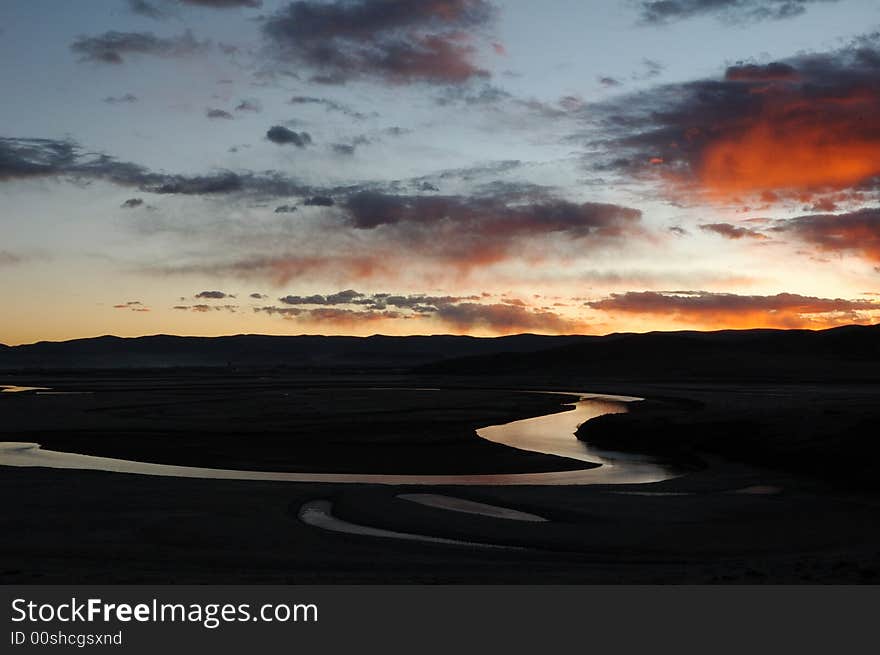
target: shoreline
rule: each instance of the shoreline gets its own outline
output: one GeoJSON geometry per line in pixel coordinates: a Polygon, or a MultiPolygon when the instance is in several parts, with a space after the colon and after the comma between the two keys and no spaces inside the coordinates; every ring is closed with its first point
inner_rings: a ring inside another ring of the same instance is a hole
{"type": "MultiPolygon", "coordinates": [[[[120,583],[389,584],[393,583],[598,584],[814,584],[819,583],[874,584],[880,580],[880,499],[875,492],[845,488],[811,475],[781,470],[701,451],[710,467],[675,479],[633,486],[435,486],[430,492],[547,518],[534,523],[461,513],[412,503],[396,495],[426,491],[419,485],[352,485],[168,478],[74,470],[3,468],[0,492],[13,499],[0,514],[0,530],[14,537],[0,542],[0,582],[29,584],[120,583]],[[384,537],[334,533],[300,523],[296,513],[306,502],[327,498],[339,520],[386,530],[522,548],[479,551],[463,545],[403,541],[384,537]],[[775,493],[745,493],[757,489],[775,493]]],[[[843,387],[752,388],[567,382],[562,388],[583,387],[647,397],[684,395],[707,405],[693,414],[694,421],[748,405],[751,419],[774,424],[775,407],[806,407],[806,421],[828,409],[859,412],[874,399],[874,390],[843,387]]],[[[410,404],[406,424],[427,415],[410,404]]],[[[79,396],[59,397],[65,403],[95,402],[79,396]]],[[[444,424],[428,435],[427,444],[452,424],[444,424]]],[[[747,448],[750,434],[728,444],[747,448]]],[[[460,412],[468,394],[459,395],[454,403],[460,412]]],[[[827,414],[843,424],[849,414],[827,414]]],[[[407,427],[400,435],[418,439],[407,427]]],[[[4,397],[0,412],[11,406],[4,397]]],[[[491,411],[510,411],[506,404],[491,411]]],[[[517,394],[515,404],[529,397],[517,394]]]]}
{"type": "MultiPolygon", "coordinates": [[[[171,477],[235,480],[253,480],[285,482],[402,485],[500,485],[561,484],[566,485],[644,483],[659,481],[678,474],[673,466],[661,466],[643,458],[628,458],[620,452],[606,458],[600,453],[581,448],[574,436],[578,426],[608,412],[627,411],[621,401],[585,392],[577,395],[575,402],[563,405],[572,409],[476,429],[476,436],[505,448],[556,457],[573,458],[581,463],[578,469],[564,469],[545,472],[517,472],[505,474],[469,474],[465,473],[434,475],[417,474],[321,473],[238,470],[161,464],[150,462],[96,456],[46,449],[35,443],[19,442],[0,442],[0,463],[7,466],[61,468],[171,477]]],[[[557,395],[571,395],[568,391],[557,395]]]]}

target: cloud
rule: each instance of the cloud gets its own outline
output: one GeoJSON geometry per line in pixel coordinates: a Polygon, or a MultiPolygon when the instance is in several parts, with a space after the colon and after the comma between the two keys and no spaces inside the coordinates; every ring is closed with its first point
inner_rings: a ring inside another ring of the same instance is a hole
{"type": "Polygon", "coordinates": [[[325,98],[310,96],[295,96],[290,99],[289,103],[299,105],[312,104],[322,106],[328,111],[332,111],[342,113],[358,120],[363,120],[367,118],[366,114],[357,111],[339,102],[325,98]]]}
{"type": "Polygon", "coordinates": [[[743,64],[727,67],[724,78],[728,81],[763,82],[790,81],[795,81],[800,77],[796,68],[789,64],[778,62],[774,62],[765,65],[753,64],[743,64]]]}
{"type": "Polygon", "coordinates": [[[209,8],[223,9],[243,7],[246,8],[258,8],[262,7],[262,0],[176,0],[181,3],[184,4],[209,8]]]}
{"type": "Polygon", "coordinates": [[[161,38],[150,32],[123,32],[109,31],[97,36],[89,37],[80,37],[70,45],[70,49],[80,56],[80,61],[110,64],[122,64],[130,55],[146,55],[173,58],[190,56],[207,50],[210,45],[208,42],[200,42],[196,40],[191,31],[187,30],[182,35],[166,38],[161,38]]]}
{"type": "Polygon", "coordinates": [[[664,85],[592,108],[595,113],[604,114],[601,128],[610,136],[600,142],[612,159],[608,167],[636,175],[649,175],[664,180],[670,193],[696,193],[732,203],[754,197],[773,202],[794,198],[804,200],[813,195],[861,186],[880,174],[880,33],[864,36],[835,52],[807,54],[768,64],[738,64],[727,69],[723,78],[664,85]]]}
{"type": "Polygon", "coordinates": [[[233,297],[235,296],[230,296],[224,292],[218,291],[201,291],[194,296],[195,298],[206,299],[224,299],[228,297],[233,297]]]}
{"type": "Polygon", "coordinates": [[[586,202],[581,204],[555,199],[548,199],[528,204],[511,203],[504,197],[424,196],[404,196],[365,191],[350,196],[345,204],[350,224],[359,229],[372,229],[386,225],[404,224],[430,226],[450,225],[456,227],[462,232],[473,231],[495,235],[500,239],[505,235],[563,232],[576,237],[592,235],[619,236],[636,225],[642,216],[639,210],[611,204],[586,202]]]}
{"type": "Polygon", "coordinates": [[[280,316],[286,319],[291,320],[295,318],[309,322],[330,324],[339,329],[345,328],[349,329],[360,327],[365,323],[408,318],[399,312],[389,311],[361,310],[326,308],[305,309],[296,307],[288,307],[280,308],[275,306],[255,307],[254,312],[280,316]]]}
{"type": "Polygon", "coordinates": [[[292,205],[282,205],[275,208],[274,213],[292,213],[298,210],[296,206],[292,205]]]}
{"type": "Polygon", "coordinates": [[[590,308],[616,314],[640,315],[654,318],[664,317],[690,325],[709,327],[742,327],[821,328],[841,324],[872,321],[870,312],[880,311],[880,304],[869,300],[853,300],[813,297],[787,293],[765,296],[697,291],[643,291],[612,294],[606,298],[585,303],[590,308]]]}
{"type": "Polygon", "coordinates": [[[369,321],[380,320],[410,320],[414,318],[430,318],[455,332],[483,331],[498,334],[505,334],[525,332],[572,333],[585,330],[587,326],[583,322],[566,318],[555,312],[527,307],[524,302],[515,300],[496,304],[478,302],[483,296],[433,296],[422,294],[403,295],[383,293],[368,295],[350,289],[333,294],[304,296],[290,295],[279,299],[285,307],[274,306],[258,308],[254,310],[286,318],[349,325],[355,325],[358,318],[369,321]]]}
{"type": "Polygon", "coordinates": [[[145,202],[140,198],[130,198],[122,203],[121,208],[130,209],[136,208],[142,206],[145,202]]]}
{"type": "Polygon", "coordinates": [[[603,76],[598,78],[598,80],[601,85],[609,88],[614,87],[621,86],[622,83],[618,80],[612,77],[607,76],[603,76]]]}
{"type": "Polygon", "coordinates": [[[120,309],[127,310],[135,312],[148,312],[151,310],[147,307],[140,301],[129,301],[127,302],[114,305],[113,306],[114,309],[120,309]]]}
{"type": "Polygon", "coordinates": [[[71,142],[46,139],[26,139],[4,138],[0,137],[0,180],[5,180],[52,175],[57,174],[76,166],[78,158],[77,148],[71,142]]]}
{"type": "Polygon", "coordinates": [[[752,22],[766,20],[780,20],[794,17],[805,13],[809,5],[821,2],[835,2],[839,0],[640,0],[638,4],[640,11],[640,21],[646,24],[661,24],[703,15],[713,15],[728,22],[752,22]]]}
{"type": "Polygon", "coordinates": [[[317,206],[330,207],[335,205],[335,202],[333,198],[326,196],[313,196],[306,199],[303,203],[306,206],[317,206]]]}
{"type": "Polygon", "coordinates": [[[333,294],[325,295],[314,295],[305,297],[289,295],[278,299],[285,305],[330,305],[349,304],[357,299],[364,297],[364,294],[350,289],[333,294]]]}
{"type": "Polygon", "coordinates": [[[297,147],[302,148],[312,143],[311,136],[306,132],[297,133],[285,127],[276,125],[270,128],[265,135],[267,139],[279,145],[287,145],[291,144],[297,147]]]}
{"type": "Polygon", "coordinates": [[[105,97],[102,101],[108,104],[120,104],[124,103],[128,104],[133,103],[138,101],[138,98],[134,95],[130,93],[125,94],[117,97],[111,96],[105,97]]]}
{"type": "Polygon", "coordinates": [[[128,0],[129,9],[132,13],[157,20],[161,20],[167,18],[167,14],[156,6],[146,0],[128,0]]]}
{"type": "Polygon", "coordinates": [[[880,265],[880,208],[867,208],[844,214],[822,214],[802,216],[791,219],[776,221],[770,229],[771,232],[790,235],[813,246],[817,247],[820,251],[838,254],[853,253],[875,264],[880,265]]]}
{"type": "Polygon", "coordinates": [[[335,153],[340,155],[349,156],[353,156],[355,152],[356,146],[349,144],[332,144],[332,148],[335,153]]]}
{"type": "Polygon", "coordinates": [[[255,113],[260,113],[262,110],[262,105],[259,100],[255,99],[244,99],[235,107],[235,111],[243,112],[244,111],[255,113]]]}
{"type": "Polygon", "coordinates": [[[230,120],[234,118],[233,115],[226,111],[219,109],[214,109],[208,108],[205,113],[206,117],[210,119],[223,119],[230,120]]]}
{"type": "Polygon", "coordinates": [[[308,1],[293,2],[267,18],[263,25],[263,32],[283,61],[305,65],[315,71],[313,81],[336,83],[358,78],[376,78],[395,83],[424,82],[446,84],[462,83],[476,78],[487,77],[488,73],[474,62],[477,50],[472,41],[477,32],[490,24],[495,14],[494,7],[484,0],[430,0],[422,3],[405,0],[363,0],[323,2],[308,1]]]}
{"type": "Polygon", "coordinates": [[[439,319],[457,330],[465,332],[482,329],[498,334],[509,334],[525,332],[532,332],[562,334],[570,334],[587,331],[587,327],[584,323],[568,319],[555,312],[540,310],[532,310],[510,304],[497,304],[462,303],[442,306],[436,314],[439,319]]]}
{"type": "Polygon", "coordinates": [[[124,187],[134,187],[144,192],[161,194],[200,195],[218,195],[235,194],[268,197],[309,196],[314,189],[277,172],[268,171],[260,173],[222,170],[202,175],[192,175],[157,173],[134,163],[121,161],[102,153],[86,152],[74,142],[49,139],[0,138],[0,181],[55,176],[75,180],[100,180],[124,187]]]}
{"type": "Polygon", "coordinates": [[[173,275],[186,275],[190,274],[228,276],[251,280],[268,281],[277,286],[286,284],[293,280],[313,278],[323,281],[360,280],[367,279],[390,271],[388,264],[378,255],[369,253],[361,254],[339,254],[327,251],[317,255],[296,253],[273,255],[256,255],[228,260],[206,261],[149,268],[149,272],[173,275]]]}
{"type": "Polygon", "coordinates": [[[705,224],[698,226],[702,230],[715,233],[728,239],[737,240],[745,238],[763,240],[768,238],[765,234],[755,229],[733,225],[728,223],[716,223],[712,224],[705,224]]]}
{"type": "Polygon", "coordinates": [[[576,203],[544,195],[532,197],[517,189],[481,196],[392,195],[373,191],[342,192],[334,207],[293,228],[279,228],[279,238],[271,239],[264,233],[254,240],[245,226],[233,239],[238,246],[252,251],[248,255],[160,267],[163,273],[221,275],[284,284],[292,280],[347,284],[368,280],[390,280],[406,269],[410,275],[458,280],[497,265],[526,261],[531,267],[546,263],[555,267],[566,266],[592,252],[620,249],[632,241],[648,238],[638,210],[606,203],[576,203]],[[295,248],[279,251],[287,243],[295,243],[295,248]]]}

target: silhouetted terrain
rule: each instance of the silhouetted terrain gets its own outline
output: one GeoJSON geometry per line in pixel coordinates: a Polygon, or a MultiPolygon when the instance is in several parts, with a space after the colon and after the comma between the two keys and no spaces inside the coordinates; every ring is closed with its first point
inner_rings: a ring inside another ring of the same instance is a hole
{"type": "Polygon", "coordinates": [[[582,379],[606,378],[667,381],[690,378],[730,381],[754,380],[823,381],[880,381],[880,326],[857,326],[853,325],[820,331],[798,330],[728,330],[713,332],[682,331],[639,334],[615,334],[599,337],[587,337],[580,341],[537,352],[490,354],[432,363],[418,368],[419,372],[435,374],[520,376],[538,373],[545,375],[572,375],[582,379]]]}
{"type": "Polygon", "coordinates": [[[369,337],[329,336],[289,336],[243,335],[216,337],[192,337],[161,335],[133,338],[108,336],[59,342],[45,342],[11,347],[0,344],[0,369],[132,368],[205,367],[271,367],[328,369],[349,368],[405,368],[449,358],[511,352],[529,352],[582,341],[588,337],[574,336],[548,336],[525,334],[498,338],[482,338],[450,335],[395,337],[377,335],[369,337]]]}
{"type": "Polygon", "coordinates": [[[459,583],[875,583],[880,575],[880,484],[875,473],[880,433],[880,327],[849,326],[820,332],[772,330],[622,334],[594,337],[290,337],[269,336],[104,338],[0,348],[1,383],[52,389],[0,394],[0,441],[40,443],[46,449],[150,462],[233,469],[310,472],[439,473],[503,473],[568,470],[582,463],[484,441],[473,432],[480,427],[561,410],[562,397],[513,390],[571,390],[642,397],[628,411],[583,422],[576,436],[596,448],[658,455],[681,466],[682,475],[646,485],[431,487],[431,492],[538,514],[548,521],[529,523],[454,512],[410,503],[398,494],[425,491],[422,486],[185,479],[93,471],[1,466],[0,493],[13,500],[0,515],[0,533],[16,536],[0,542],[0,583],[424,582],[459,583]],[[329,501],[342,521],[410,534],[507,546],[496,550],[335,533],[302,522],[299,514],[305,502],[329,501]]]}
{"type": "Polygon", "coordinates": [[[443,335],[398,337],[286,336],[244,335],[221,337],[186,337],[162,335],[134,338],[107,336],[61,342],[44,342],[12,347],[0,345],[0,369],[164,368],[179,367],[285,368],[316,370],[361,369],[413,369],[418,373],[492,376],[573,375],[583,379],[604,378],[651,380],[694,378],[730,381],[748,380],[835,381],[880,381],[880,326],[852,326],[819,331],[799,330],[747,330],[656,332],[641,334],[622,333],[603,336],[546,336],[526,334],[494,338],[443,335]]]}

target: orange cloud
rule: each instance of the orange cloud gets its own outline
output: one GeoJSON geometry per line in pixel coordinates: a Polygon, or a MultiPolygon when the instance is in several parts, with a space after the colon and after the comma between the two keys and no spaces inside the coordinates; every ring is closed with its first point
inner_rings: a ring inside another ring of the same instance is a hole
{"type": "Polygon", "coordinates": [[[712,195],[727,197],[771,191],[807,189],[840,189],[854,185],[871,176],[880,173],[880,134],[865,134],[865,121],[875,121],[880,129],[880,96],[856,99],[850,110],[843,112],[828,111],[821,100],[816,100],[807,115],[802,115],[796,104],[769,109],[741,133],[724,137],[708,144],[702,156],[697,173],[698,183],[712,195]]]}
{"type": "Polygon", "coordinates": [[[783,62],[731,66],[721,79],[703,79],[685,83],[665,85],[610,103],[606,126],[617,133],[609,141],[609,166],[640,175],[660,175],[669,183],[666,190],[674,195],[682,193],[724,202],[773,204],[794,199],[800,202],[821,201],[823,195],[842,192],[877,192],[872,181],[880,172],[880,33],[861,38],[838,51],[797,56],[783,62]]]}
{"type": "Polygon", "coordinates": [[[663,317],[692,328],[798,328],[821,329],[852,323],[872,324],[877,320],[880,304],[870,300],[853,300],[812,297],[788,293],[782,293],[770,296],[754,296],[698,291],[658,292],[647,291],[612,294],[607,298],[586,303],[589,307],[614,314],[637,315],[653,318],[663,317]]]}

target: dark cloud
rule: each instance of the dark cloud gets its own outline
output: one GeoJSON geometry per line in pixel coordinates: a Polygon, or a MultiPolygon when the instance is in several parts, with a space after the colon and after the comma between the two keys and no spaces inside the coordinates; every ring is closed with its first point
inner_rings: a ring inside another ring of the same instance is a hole
{"type": "Polygon", "coordinates": [[[638,314],[649,316],[663,316],[699,325],[722,325],[726,327],[754,327],[758,326],[791,327],[826,327],[837,324],[866,321],[864,312],[880,311],[880,304],[869,300],[853,300],[812,297],[789,293],[764,296],[698,291],[643,291],[611,294],[608,298],[585,303],[590,308],[615,313],[638,314]]]}
{"type": "Polygon", "coordinates": [[[297,207],[293,205],[282,205],[275,208],[274,213],[292,213],[297,211],[297,207]]]}
{"type": "Polygon", "coordinates": [[[195,298],[206,299],[223,299],[229,297],[233,297],[235,296],[230,296],[224,292],[218,291],[202,291],[194,295],[195,298]]]}
{"type": "Polygon", "coordinates": [[[87,61],[111,64],[122,64],[129,55],[149,55],[170,58],[190,56],[208,49],[210,43],[197,41],[191,31],[187,30],[182,35],[166,38],[161,38],[150,32],[121,32],[109,31],[97,36],[89,37],[80,37],[70,45],[70,49],[80,57],[80,61],[87,61]]]}
{"type": "MultiPolygon", "coordinates": [[[[512,94],[497,86],[490,84],[480,85],[452,85],[445,87],[435,101],[440,106],[462,104],[470,106],[488,106],[495,105],[514,98],[512,94]]],[[[519,101],[522,105],[541,104],[536,101],[519,101]]]]}
{"type": "Polygon", "coordinates": [[[289,295],[278,300],[287,307],[261,307],[255,311],[312,321],[347,322],[358,318],[375,319],[410,319],[418,317],[432,317],[456,331],[482,330],[505,333],[529,331],[558,333],[573,332],[584,329],[584,324],[543,309],[529,308],[523,301],[513,300],[496,304],[485,304],[478,302],[483,296],[432,296],[421,294],[406,295],[382,293],[367,295],[351,289],[333,294],[304,296],[289,295]]]}
{"type": "Polygon", "coordinates": [[[229,120],[234,118],[233,115],[226,111],[219,109],[214,109],[208,108],[205,113],[206,117],[212,119],[224,119],[229,120]]]}
{"type": "Polygon", "coordinates": [[[112,96],[104,97],[103,102],[110,104],[133,103],[138,101],[138,98],[134,95],[130,93],[125,94],[117,97],[112,96]]]}
{"type": "Polygon", "coordinates": [[[822,2],[835,2],[839,0],[640,0],[638,4],[640,11],[640,18],[643,23],[658,24],[704,15],[713,15],[730,22],[751,22],[765,20],[777,20],[795,17],[804,13],[810,5],[822,2]]]}
{"type": "Polygon", "coordinates": [[[725,79],[729,81],[737,81],[760,82],[797,80],[799,76],[797,70],[791,65],[784,63],[777,62],[764,65],[752,64],[742,64],[728,67],[725,73],[725,79]]]}
{"type": "Polygon", "coordinates": [[[222,9],[243,7],[246,8],[257,8],[262,7],[262,0],[177,0],[179,3],[202,7],[222,9]]]}
{"type": "Polygon", "coordinates": [[[327,295],[298,296],[290,295],[280,298],[279,301],[287,305],[331,305],[350,304],[355,300],[365,296],[361,293],[350,289],[327,295]]]}
{"type": "Polygon", "coordinates": [[[122,309],[131,311],[136,312],[148,312],[151,310],[147,307],[140,301],[129,301],[127,302],[114,305],[113,306],[114,309],[122,309]]]}
{"type": "Polygon", "coordinates": [[[266,138],[274,143],[281,145],[294,145],[297,147],[302,148],[312,143],[311,136],[306,132],[297,133],[285,127],[276,125],[270,128],[266,134],[266,138]]]}
{"type": "Polygon", "coordinates": [[[662,63],[645,57],[642,61],[643,70],[640,72],[633,75],[633,79],[642,80],[651,79],[660,75],[666,67],[662,63]]]}
{"type": "Polygon", "coordinates": [[[332,148],[335,153],[340,155],[351,156],[355,154],[356,146],[349,144],[332,144],[332,148]]]}
{"type": "Polygon", "coordinates": [[[617,235],[639,222],[641,211],[616,205],[590,202],[579,204],[561,200],[551,200],[525,205],[510,203],[503,197],[474,198],[458,196],[401,196],[365,191],[350,196],[345,205],[351,225],[359,229],[371,229],[384,225],[393,225],[398,223],[436,225],[445,222],[462,227],[478,227],[482,231],[511,235],[516,233],[565,232],[573,236],[585,236],[590,234],[617,235]]]}
{"type": "Polygon", "coordinates": [[[727,223],[715,223],[713,224],[704,224],[698,227],[702,230],[712,232],[729,239],[736,240],[745,238],[761,240],[768,238],[765,234],[757,230],[747,227],[737,226],[727,223]]]}
{"type": "Polygon", "coordinates": [[[327,110],[341,113],[359,120],[363,120],[367,118],[366,114],[357,111],[339,102],[325,98],[310,96],[294,96],[288,101],[292,104],[302,105],[311,104],[322,106],[327,110]]]}
{"type": "Polygon", "coordinates": [[[618,80],[612,77],[607,76],[603,76],[598,78],[599,83],[603,86],[608,87],[614,87],[621,86],[622,83],[618,80]]]}
{"type": "Polygon", "coordinates": [[[307,66],[315,71],[314,81],[336,83],[362,77],[376,77],[396,83],[424,82],[451,84],[488,76],[487,72],[474,63],[476,49],[464,35],[487,27],[495,15],[494,7],[484,0],[431,0],[424,2],[412,2],[408,0],[363,0],[323,2],[310,1],[292,2],[266,20],[263,25],[264,33],[284,60],[307,66]]]}
{"type": "Polygon", "coordinates": [[[332,197],[324,196],[313,196],[305,199],[303,203],[306,206],[315,206],[330,207],[335,205],[335,201],[332,197]]]}
{"type": "Polygon", "coordinates": [[[835,52],[807,54],[771,64],[739,64],[730,67],[722,78],[665,85],[592,107],[592,115],[602,115],[601,128],[612,137],[589,145],[607,148],[608,160],[598,168],[618,169],[631,174],[660,175],[671,191],[701,192],[720,199],[733,200],[761,195],[766,204],[794,197],[806,203],[811,194],[856,187],[880,174],[880,34],[870,34],[835,52]]]}
{"type": "Polygon", "coordinates": [[[143,205],[144,201],[140,198],[130,198],[122,203],[121,208],[130,209],[139,207],[143,205]]]}
{"type": "Polygon", "coordinates": [[[790,235],[817,248],[821,251],[838,254],[851,253],[861,256],[873,264],[880,265],[880,208],[866,208],[856,211],[843,214],[823,214],[803,216],[791,219],[777,221],[770,229],[771,232],[790,235]]]}
{"type": "Polygon", "coordinates": [[[243,112],[244,111],[256,113],[260,113],[262,110],[262,105],[259,100],[255,99],[244,99],[235,107],[235,111],[243,112]]]}
{"type": "Polygon", "coordinates": [[[632,241],[646,238],[639,210],[605,203],[575,203],[539,193],[529,189],[500,189],[491,194],[478,196],[418,196],[386,194],[374,191],[339,190],[335,209],[325,212],[316,230],[299,234],[296,250],[286,253],[258,254],[246,258],[161,267],[160,271],[171,274],[194,274],[225,275],[284,284],[292,280],[349,283],[365,280],[389,279],[405,269],[418,276],[433,271],[459,278],[507,261],[552,262],[558,263],[584,257],[586,252],[620,248],[632,241]]]}
{"type": "Polygon", "coordinates": [[[6,138],[0,137],[0,180],[43,176],[59,174],[70,168],[76,167],[78,159],[78,152],[76,147],[72,142],[43,139],[28,139],[6,138]]]}
{"type": "Polygon", "coordinates": [[[129,9],[132,13],[157,20],[161,20],[167,18],[167,14],[159,8],[146,0],[128,0],[129,9]]]}
{"type": "Polygon", "coordinates": [[[232,313],[236,313],[240,306],[231,304],[217,305],[196,304],[192,305],[177,305],[172,308],[176,310],[190,311],[198,313],[207,313],[217,311],[226,311],[232,313]]]}
{"type": "Polygon", "coordinates": [[[120,161],[106,154],[86,152],[73,142],[48,139],[0,138],[0,181],[55,176],[78,180],[101,180],[124,187],[134,187],[144,192],[161,194],[206,195],[237,194],[272,197],[307,196],[313,192],[311,188],[276,172],[249,172],[219,171],[204,175],[191,175],[156,173],[136,164],[120,161]]]}

